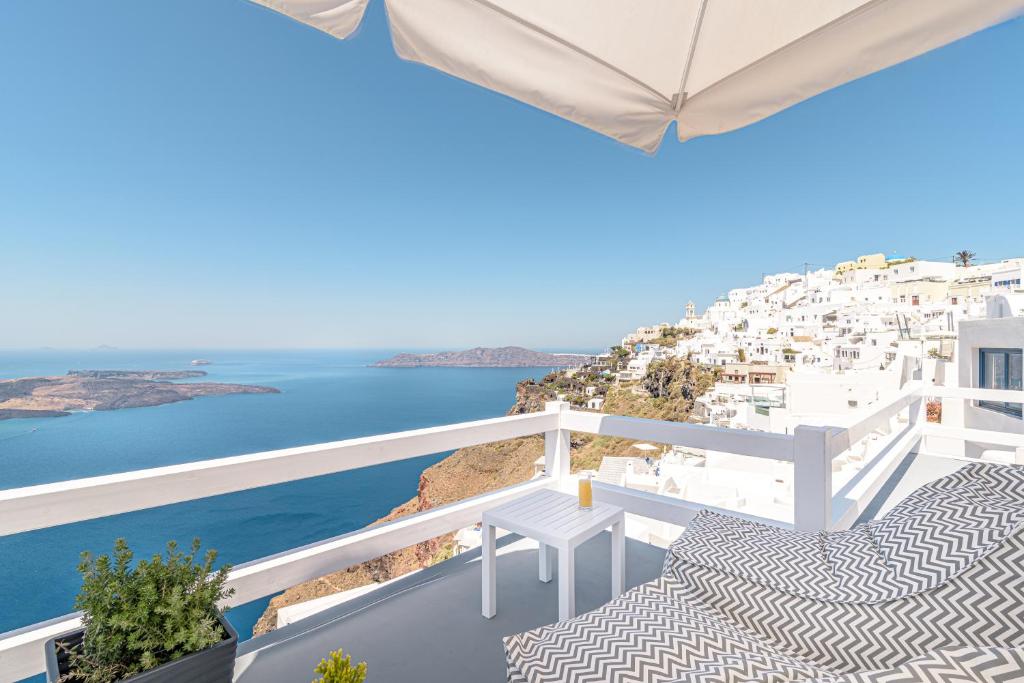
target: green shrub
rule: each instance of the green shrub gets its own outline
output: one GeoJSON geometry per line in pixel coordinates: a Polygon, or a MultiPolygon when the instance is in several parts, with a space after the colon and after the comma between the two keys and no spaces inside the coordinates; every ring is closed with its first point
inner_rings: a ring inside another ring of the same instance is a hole
{"type": "Polygon", "coordinates": [[[351,663],[351,657],[343,654],[342,648],[328,654],[328,658],[322,659],[313,672],[322,676],[311,683],[364,683],[366,676],[366,665],[364,661],[353,667],[351,663]]]}
{"type": "Polygon", "coordinates": [[[174,541],[168,542],[165,557],[157,554],[132,566],[133,555],[124,538],[115,541],[113,556],[101,555],[95,558],[85,551],[78,567],[84,581],[74,606],[83,611],[84,639],[82,647],[70,652],[70,666],[76,683],[111,683],[218,644],[226,635],[217,618],[217,602],[234,592],[224,588],[229,566],[224,566],[214,573],[213,568],[217,552],[208,550],[200,563],[195,561],[200,549],[200,539],[194,539],[189,553],[179,550],[174,541]]]}

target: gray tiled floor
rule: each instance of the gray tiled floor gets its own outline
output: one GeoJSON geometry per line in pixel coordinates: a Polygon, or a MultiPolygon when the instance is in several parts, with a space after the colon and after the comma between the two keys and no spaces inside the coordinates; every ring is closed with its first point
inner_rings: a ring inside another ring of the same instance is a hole
{"type": "MultiPolygon", "coordinates": [[[[478,551],[466,553],[364,596],[241,645],[234,678],[239,683],[309,683],[313,678],[312,669],[324,654],[340,647],[368,665],[368,683],[416,682],[421,683],[500,683],[506,679],[501,637],[557,621],[557,576],[550,584],[539,583],[536,543],[510,535],[499,541],[497,616],[488,621],[480,615],[481,580],[478,551]]],[[[604,533],[577,549],[577,609],[582,612],[598,607],[610,598],[609,533],[604,533]]],[[[665,550],[627,539],[627,589],[659,576],[665,550]]]]}

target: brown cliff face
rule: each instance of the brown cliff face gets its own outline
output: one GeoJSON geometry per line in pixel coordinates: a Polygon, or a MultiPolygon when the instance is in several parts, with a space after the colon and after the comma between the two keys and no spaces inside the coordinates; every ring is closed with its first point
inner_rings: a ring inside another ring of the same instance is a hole
{"type": "MultiPolygon", "coordinates": [[[[527,480],[533,475],[533,462],[544,453],[543,436],[534,436],[461,449],[422,472],[416,497],[396,508],[378,522],[386,522],[527,480]]],[[[427,566],[451,556],[454,534],[446,534],[347,569],[290,588],[272,600],[254,628],[254,635],[265,633],[276,628],[278,608],[374,583],[386,581],[427,566]]]]}
{"type": "MultiPolygon", "coordinates": [[[[544,452],[543,436],[539,435],[461,449],[422,472],[416,497],[393,510],[377,523],[393,520],[527,480],[532,476],[534,463],[544,452]]],[[[374,583],[386,581],[450,557],[454,534],[447,534],[344,570],[292,587],[273,599],[254,628],[255,636],[275,629],[278,608],[374,583]]],[[[669,378],[658,377],[671,388],[658,398],[638,396],[627,389],[603,387],[602,391],[608,398],[603,412],[667,420],[686,421],[695,398],[713,384],[713,373],[681,361],[671,364],[669,378]]],[[[572,441],[572,470],[597,469],[603,456],[638,454],[631,446],[636,442],[619,438],[574,434],[572,441]]],[[[543,411],[545,401],[554,400],[559,391],[577,391],[576,380],[567,380],[558,373],[553,373],[540,382],[526,380],[517,384],[516,399],[508,414],[515,415],[543,411]]]]}
{"type": "Polygon", "coordinates": [[[543,411],[545,402],[556,400],[557,392],[553,387],[543,382],[538,383],[528,379],[517,383],[516,398],[515,402],[508,412],[507,415],[519,415],[543,411]]]}

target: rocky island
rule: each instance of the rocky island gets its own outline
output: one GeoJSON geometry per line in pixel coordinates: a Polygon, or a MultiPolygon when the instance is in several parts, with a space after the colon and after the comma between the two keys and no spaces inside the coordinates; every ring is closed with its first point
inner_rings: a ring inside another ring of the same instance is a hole
{"type": "Polygon", "coordinates": [[[153,381],[165,381],[177,379],[186,379],[206,376],[207,372],[190,370],[174,371],[117,370],[71,370],[66,374],[70,377],[75,377],[100,379],[140,380],[153,381]]]}
{"type": "Polygon", "coordinates": [[[207,372],[194,370],[179,371],[115,370],[71,370],[64,376],[20,378],[0,381],[0,420],[31,417],[57,417],[67,415],[72,411],[113,410],[125,408],[153,406],[187,400],[198,397],[234,394],[252,394],[279,393],[276,388],[252,385],[203,382],[174,383],[170,380],[191,379],[205,376],[207,372]]]}
{"type": "Polygon", "coordinates": [[[536,351],[516,346],[507,346],[496,348],[477,347],[469,350],[422,354],[403,353],[376,363],[372,367],[470,367],[474,368],[497,367],[545,367],[554,368],[579,366],[591,360],[590,356],[575,354],[554,354],[536,351]]]}

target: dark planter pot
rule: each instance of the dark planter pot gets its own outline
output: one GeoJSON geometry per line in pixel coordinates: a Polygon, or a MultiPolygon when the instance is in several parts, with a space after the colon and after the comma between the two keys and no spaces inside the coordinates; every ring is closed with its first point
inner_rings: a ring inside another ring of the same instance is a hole
{"type": "MultiPolygon", "coordinates": [[[[226,638],[212,647],[180,658],[122,680],[121,683],[172,683],[184,681],[191,683],[232,683],[238,638],[237,633],[226,619],[218,612],[218,619],[227,634],[226,638]]],[[[57,683],[63,675],[68,674],[68,654],[57,647],[58,641],[71,648],[80,647],[84,634],[84,629],[66,632],[46,642],[45,648],[47,683],[57,683]]]]}

